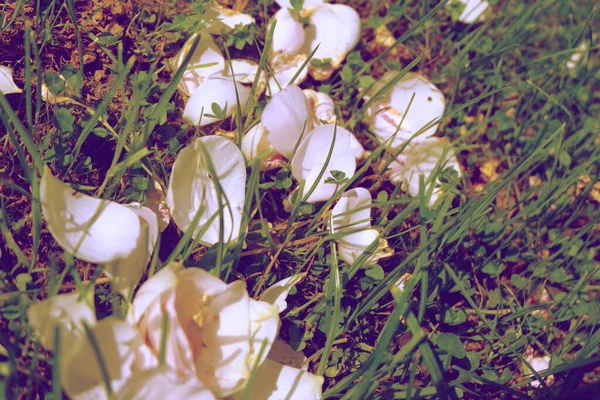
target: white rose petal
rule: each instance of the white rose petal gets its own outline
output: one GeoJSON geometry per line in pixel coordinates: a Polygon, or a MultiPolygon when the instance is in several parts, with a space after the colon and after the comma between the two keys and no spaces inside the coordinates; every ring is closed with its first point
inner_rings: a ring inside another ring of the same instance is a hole
{"type": "MultiPolygon", "coordinates": [[[[312,374],[303,370],[283,365],[271,360],[267,359],[258,370],[256,377],[250,391],[250,398],[254,400],[320,400],[322,397],[322,386],[324,381],[323,377],[312,374]]],[[[235,395],[234,399],[238,400],[242,398],[242,393],[235,395]]]]}
{"type": "MultiPolygon", "coordinates": [[[[455,169],[460,176],[461,171],[460,166],[450,143],[446,139],[433,137],[426,139],[406,152],[406,158],[404,163],[396,177],[401,179],[406,185],[408,194],[413,197],[418,197],[419,193],[419,176],[424,174],[425,186],[427,191],[432,184],[438,186],[438,179],[433,183],[431,175],[437,167],[439,172],[447,168],[455,169]]],[[[428,206],[433,206],[441,194],[440,190],[434,187],[428,206]]]]}
{"type": "Polygon", "coordinates": [[[22,91],[14,82],[12,73],[12,69],[6,66],[0,66],[0,90],[4,95],[16,93],[21,93],[22,91]]]}
{"type": "MultiPolygon", "coordinates": [[[[371,127],[380,141],[385,143],[391,148],[396,148],[400,146],[423,128],[429,125],[433,122],[434,124],[420,133],[418,137],[412,139],[411,146],[434,134],[440,124],[435,122],[444,115],[445,99],[440,90],[420,75],[414,74],[407,74],[404,78],[395,84],[383,97],[370,106],[367,113],[371,127]],[[397,128],[401,122],[400,129],[397,128]]],[[[387,72],[365,97],[367,99],[379,91],[385,84],[393,79],[397,73],[393,72],[387,72]]]]}
{"type": "Polygon", "coordinates": [[[190,37],[186,42],[174,61],[172,66],[175,71],[180,67],[183,62],[186,55],[190,50],[193,43],[196,39],[197,35],[201,36],[200,40],[193,55],[192,55],[181,80],[181,85],[185,94],[189,96],[205,81],[210,77],[223,71],[225,66],[225,60],[220,50],[214,41],[211,35],[205,32],[201,32],[190,37]]]}
{"type": "Polygon", "coordinates": [[[99,199],[74,191],[53,175],[47,167],[43,171],[40,187],[40,195],[43,214],[50,232],[59,245],[76,257],[88,262],[105,264],[105,272],[113,281],[114,288],[127,296],[128,291],[137,284],[153,251],[158,233],[156,217],[149,209],[134,211],[130,207],[110,201],[99,199]],[[140,217],[137,212],[143,213],[140,217]]]}
{"type": "Polygon", "coordinates": [[[484,12],[488,9],[489,5],[488,1],[482,0],[453,0],[446,4],[461,3],[464,7],[464,8],[458,20],[463,23],[467,24],[471,24],[482,20],[484,12]]]}
{"type": "Polygon", "coordinates": [[[198,235],[205,224],[212,218],[210,225],[198,240],[205,244],[210,245],[220,241],[220,218],[222,217],[224,229],[221,236],[225,242],[237,240],[239,233],[245,196],[246,172],[244,158],[239,149],[231,142],[223,137],[215,136],[209,136],[197,139],[190,145],[181,150],[175,161],[167,193],[167,204],[170,210],[174,223],[184,232],[189,228],[197,213],[201,214],[194,236],[198,235]],[[208,168],[209,162],[205,155],[209,155],[216,174],[215,178],[221,187],[223,197],[219,198],[216,187],[208,168]],[[205,146],[206,154],[202,151],[201,146],[205,146]],[[222,204],[222,216],[218,213],[222,204]]]}
{"type": "Polygon", "coordinates": [[[208,116],[213,115],[212,104],[215,103],[224,111],[224,117],[227,118],[234,114],[238,107],[244,108],[250,95],[250,89],[225,77],[212,76],[197,87],[192,93],[186,104],[182,118],[193,125],[204,126],[224,119],[219,116],[208,116]]]}
{"type": "Polygon", "coordinates": [[[96,322],[96,318],[93,303],[94,290],[90,287],[85,298],[80,298],[81,293],[77,291],[66,294],[60,294],[35,303],[30,306],[27,311],[28,320],[35,332],[39,335],[41,344],[48,350],[54,350],[55,334],[55,328],[58,326],[60,334],[61,355],[64,357],[72,348],[73,344],[85,336],[83,322],[93,326],[96,322]]]}
{"type": "MultiPolygon", "coordinates": [[[[337,239],[339,255],[341,259],[349,264],[353,264],[378,237],[378,233],[375,229],[371,229],[370,214],[370,208],[372,201],[371,196],[368,190],[363,188],[355,188],[344,193],[332,211],[333,220],[332,233],[347,233],[337,239]]],[[[364,264],[370,264],[382,258],[390,256],[394,253],[389,251],[385,240],[380,240],[380,244],[364,264]]]]}
{"type": "Polygon", "coordinates": [[[263,111],[261,122],[267,128],[266,138],[276,150],[286,158],[291,159],[294,153],[294,150],[304,136],[305,138],[314,127],[307,100],[301,89],[297,85],[292,85],[287,87],[282,91],[273,96],[263,111]]]}
{"type": "Polygon", "coordinates": [[[276,25],[273,34],[272,48],[273,56],[277,57],[281,55],[293,56],[299,52],[304,44],[305,40],[305,34],[303,25],[294,19],[286,7],[278,10],[273,17],[276,21],[276,25]]]}
{"type": "Polygon", "coordinates": [[[176,374],[176,372],[168,367],[160,367],[136,373],[132,376],[115,395],[115,400],[143,400],[155,398],[156,399],[183,399],[206,400],[212,400],[216,399],[212,392],[199,380],[195,378],[182,378],[176,374]]]}

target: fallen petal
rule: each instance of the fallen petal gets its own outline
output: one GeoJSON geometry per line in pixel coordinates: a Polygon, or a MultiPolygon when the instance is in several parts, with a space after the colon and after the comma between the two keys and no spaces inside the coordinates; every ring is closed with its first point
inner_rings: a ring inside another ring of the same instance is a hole
{"type": "Polygon", "coordinates": [[[180,83],[180,85],[186,95],[191,95],[196,89],[202,83],[211,76],[219,73],[225,69],[225,60],[220,50],[214,41],[211,35],[205,32],[201,32],[193,35],[188,39],[179,53],[171,63],[171,67],[175,72],[179,69],[197,36],[200,35],[201,37],[195,51],[191,57],[180,83]]]}
{"type": "Polygon", "coordinates": [[[192,93],[186,104],[183,114],[183,118],[192,125],[203,126],[219,121],[234,114],[238,107],[244,108],[250,95],[250,89],[227,78],[213,76],[198,86],[192,93]],[[224,111],[224,117],[214,115],[212,108],[213,103],[219,104],[220,109],[224,111]],[[238,95],[239,97],[239,106],[238,103],[238,95]]]}
{"type": "Polygon", "coordinates": [[[79,291],[53,296],[41,301],[37,301],[29,307],[27,311],[28,321],[35,332],[39,335],[42,346],[48,350],[54,351],[55,337],[55,328],[58,327],[60,332],[60,337],[61,355],[64,356],[71,350],[73,344],[85,336],[83,324],[94,325],[96,321],[95,311],[93,305],[94,290],[90,287],[85,298],[80,298],[81,294],[79,291]]]}
{"type": "Polygon", "coordinates": [[[419,175],[424,175],[426,191],[431,185],[435,185],[430,199],[429,206],[433,206],[441,194],[438,188],[439,180],[432,182],[432,173],[439,168],[439,172],[447,168],[451,168],[456,170],[460,176],[460,165],[456,159],[455,152],[450,143],[443,138],[434,138],[426,139],[409,150],[406,154],[406,160],[401,173],[401,176],[406,185],[408,194],[413,197],[419,197],[419,175]]]}
{"type": "Polygon", "coordinates": [[[461,23],[470,24],[481,21],[483,17],[484,12],[488,9],[489,5],[488,1],[482,0],[451,0],[446,6],[450,5],[456,7],[464,7],[458,19],[461,23]]]}
{"type": "Polygon", "coordinates": [[[278,57],[281,55],[292,56],[299,52],[304,44],[305,38],[304,28],[302,24],[294,19],[287,8],[282,8],[275,13],[273,17],[277,22],[273,34],[273,38],[271,50],[273,54],[271,58],[278,57]]]}
{"type": "Polygon", "coordinates": [[[261,294],[260,299],[262,301],[275,305],[279,308],[279,313],[283,312],[287,307],[287,302],[285,301],[290,291],[300,280],[304,278],[306,274],[302,273],[303,274],[296,274],[275,283],[268,288],[261,294]]]}
{"type": "Polygon", "coordinates": [[[307,56],[303,54],[299,54],[289,59],[285,58],[281,59],[274,63],[273,70],[274,68],[274,77],[271,77],[268,81],[269,92],[272,96],[280,92],[281,90],[286,88],[294,76],[300,71],[293,84],[298,85],[302,83],[307,78],[309,70],[307,66],[302,67],[307,58],[307,56]]]}
{"type": "Polygon", "coordinates": [[[0,66],[0,92],[4,94],[4,95],[16,93],[21,93],[22,91],[14,82],[12,73],[12,69],[6,66],[0,66]]]}
{"type": "Polygon", "coordinates": [[[176,372],[168,367],[159,367],[134,374],[122,387],[115,396],[115,400],[142,400],[154,398],[159,399],[183,399],[206,400],[212,400],[216,399],[212,392],[205,386],[203,382],[194,377],[190,378],[182,378],[176,374],[176,372]]]}
{"type": "Polygon", "coordinates": [[[199,222],[194,231],[194,237],[198,236],[205,225],[211,221],[209,226],[198,239],[205,244],[210,245],[219,241],[221,237],[220,232],[221,217],[223,226],[222,239],[226,242],[237,240],[239,234],[245,197],[246,173],[244,158],[241,152],[231,141],[219,136],[209,136],[196,139],[192,144],[182,149],[175,160],[167,194],[167,204],[171,212],[173,220],[180,230],[185,232],[191,225],[197,213],[200,213],[199,222]],[[213,177],[208,168],[209,162],[208,156],[217,176],[213,177]],[[219,183],[223,196],[219,196],[213,178],[219,183]],[[222,207],[222,214],[218,211],[222,207]]]}
{"type": "Polygon", "coordinates": [[[40,185],[40,195],[43,214],[49,230],[56,241],[66,250],[82,260],[93,263],[105,263],[129,257],[137,248],[139,239],[142,233],[142,219],[129,207],[111,201],[99,199],[77,192],[51,174],[50,169],[45,166],[40,185]]]}
{"type": "Polygon", "coordinates": [[[265,136],[274,149],[285,157],[291,159],[298,144],[313,128],[313,123],[307,100],[301,89],[295,85],[290,85],[280,92],[274,95],[264,108],[261,120],[267,131],[265,136]]]}
{"type": "MultiPolygon", "coordinates": [[[[256,400],[278,400],[282,399],[291,400],[320,400],[322,397],[322,386],[324,381],[323,377],[312,374],[303,370],[283,365],[271,360],[266,359],[257,372],[256,377],[250,390],[249,398],[256,400]]],[[[236,394],[235,399],[238,400],[242,398],[242,394],[236,394]]]]}

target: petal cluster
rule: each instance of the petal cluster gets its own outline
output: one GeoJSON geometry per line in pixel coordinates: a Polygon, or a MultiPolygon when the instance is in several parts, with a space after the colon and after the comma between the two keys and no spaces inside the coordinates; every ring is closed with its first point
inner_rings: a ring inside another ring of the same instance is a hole
{"type": "Polygon", "coordinates": [[[306,77],[307,71],[314,79],[323,80],[329,78],[333,71],[340,67],[347,54],[356,46],[360,37],[360,19],[355,10],[348,6],[340,4],[327,4],[323,1],[305,1],[303,10],[299,13],[292,10],[289,1],[277,1],[282,8],[275,13],[273,18],[277,21],[273,36],[272,52],[270,62],[274,72],[274,77],[269,82],[270,90],[273,94],[286,87],[290,80],[314,50],[313,61],[298,77],[295,83],[301,83],[306,77]],[[301,22],[308,21],[306,25],[301,22]]]}
{"type": "Polygon", "coordinates": [[[62,372],[60,381],[68,395],[74,399],[96,398],[108,400],[110,392],[116,399],[142,399],[148,396],[207,399],[240,398],[244,390],[250,390],[253,399],[320,399],[323,379],[297,368],[280,364],[267,358],[280,326],[279,313],[285,309],[285,298],[291,288],[302,276],[292,276],[266,290],[259,301],[250,298],[242,280],[227,284],[202,269],[194,268],[185,269],[177,262],[164,268],[142,285],[133,302],[126,320],[108,319],[97,321],[89,301],[79,299],[78,292],[59,295],[31,306],[28,311],[28,318],[34,329],[40,336],[45,347],[52,350],[54,341],[51,335],[57,329],[60,334],[59,343],[70,343],[60,347],[62,372]],[[246,388],[252,370],[257,364],[259,368],[252,387],[246,388]],[[108,371],[109,388],[105,387],[105,377],[101,370],[108,371]]]}

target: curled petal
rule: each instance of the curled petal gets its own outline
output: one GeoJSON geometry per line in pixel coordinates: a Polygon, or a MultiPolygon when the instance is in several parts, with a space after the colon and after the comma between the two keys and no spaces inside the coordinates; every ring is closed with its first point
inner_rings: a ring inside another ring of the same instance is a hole
{"type": "Polygon", "coordinates": [[[64,357],[71,349],[72,345],[85,336],[83,322],[93,326],[96,322],[96,318],[93,303],[93,288],[90,287],[85,298],[81,298],[81,293],[77,291],[66,294],[60,294],[32,304],[27,310],[28,320],[35,332],[39,335],[42,346],[49,350],[54,350],[55,334],[55,330],[58,325],[60,335],[61,357],[64,357]]]}
{"type": "Polygon", "coordinates": [[[111,278],[116,289],[126,296],[129,290],[137,284],[150,257],[154,248],[158,233],[156,217],[148,208],[137,210],[111,201],[98,199],[76,192],[51,174],[49,169],[45,166],[40,185],[40,195],[43,214],[50,232],[59,245],[76,257],[88,262],[105,264],[105,273],[111,278]]]}
{"type": "Polygon", "coordinates": [[[227,286],[227,290],[215,296],[210,300],[208,313],[204,321],[202,339],[204,344],[200,356],[196,358],[196,369],[199,377],[208,384],[212,391],[220,397],[224,397],[241,389],[250,375],[250,366],[248,362],[252,353],[251,344],[251,321],[250,300],[243,281],[237,281],[227,286]]]}
{"type": "Polygon", "coordinates": [[[176,374],[176,372],[168,367],[159,367],[137,373],[131,377],[115,395],[115,400],[143,400],[152,398],[163,399],[183,399],[206,400],[214,400],[215,396],[201,381],[196,378],[182,378],[176,374]]]}
{"type": "MultiPolygon", "coordinates": [[[[322,398],[322,386],[324,381],[323,377],[314,375],[303,370],[283,365],[271,360],[267,359],[261,366],[257,372],[256,377],[250,390],[250,398],[254,400],[277,400],[281,399],[292,400],[318,400],[322,398]]],[[[234,398],[238,400],[242,398],[240,393],[234,398]]]]}
{"type": "Polygon", "coordinates": [[[325,123],[333,124],[336,120],[335,108],[335,104],[331,97],[326,94],[321,92],[317,92],[311,89],[304,89],[303,91],[308,100],[310,106],[313,111],[315,116],[318,121],[325,121],[325,123]]]}
{"type": "Polygon", "coordinates": [[[312,168],[306,178],[303,195],[304,197],[312,190],[306,201],[312,203],[327,201],[338,191],[339,185],[332,183],[326,183],[327,179],[333,176],[333,171],[339,171],[345,174],[346,177],[352,177],[356,170],[356,158],[352,152],[345,152],[338,155],[333,155],[328,164],[321,163],[312,168]]]}
{"type": "Polygon", "coordinates": [[[261,122],[267,128],[266,139],[271,143],[272,147],[285,157],[291,159],[297,144],[313,129],[313,123],[307,100],[301,89],[297,85],[292,85],[287,87],[282,91],[273,96],[263,111],[261,122]]]}
{"type": "Polygon", "coordinates": [[[303,139],[294,155],[292,162],[292,175],[298,179],[306,179],[312,170],[318,165],[323,165],[331,151],[331,161],[335,161],[336,156],[346,153],[351,153],[354,157],[354,151],[351,147],[353,135],[347,130],[341,127],[334,125],[323,125],[315,128],[303,139]]]}
{"type": "Polygon", "coordinates": [[[282,54],[290,56],[297,54],[301,50],[305,40],[304,28],[302,24],[294,19],[287,8],[282,8],[275,13],[274,18],[277,22],[273,34],[272,50],[274,58],[282,54]]]}
{"type": "Polygon", "coordinates": [[[221,6],[216,3],[205,5],[205,17],[208,19],[212,19],[207,28],[209,33],[214,34],[221,34],[223,30],[227,31],[233,29],[237,24],[248,25],[254,23],[255,21],[253,17],[221,6]]]}
{"type": "MultiPolygon", "coordinates": [[[[142,338],[132,326],[125,322],[112,319],[106,319],[89,328],[97,347],[98,353],[102,355],[102,359],[113,391],[117,392],[134,371],[140,371],[157,366],[157,359],[144,344],[142,338]]],[[[67,357],[62,360],[61,371],[61,382],[66,393],[73,399],[105,398],[106,391],[101,366],[95,347],[87,333],[83,339],[72,344],[73,348],[67,357]]]]}
{"type": "Polygon", "coordinates": [[[251,333],[250,338],[250,355],[248,359],[248,363],[249,367],[253,367],[255,363],[262,364],[267,357],[278,334],[280,326],[279,307],[264,301],[258,301],[251,298],[249,302],[250,318],[250,329],[251,333]],[[257,360],[260,354],[261,358],[257,360]]]}
{"type": "Polygon", "coordinates": [[[238,106],[244,108],[249,97],[250,93],[250,89],[225,77],[219,77],[213,76],[198,86],[192,93],[186,104],[183,114],[183,118],[192,125],[203,126],[219,121],[232,115],[237,110],[238,106]],[[214,103],[218,104],[224,115],[222,116],[213,114],[212,105],[214,103]]]}
{"type": "MultiPolygon", "coordinates": [[[[407,191],[410,196],[415,197],[419,196],[419,176],[424,174],[426,190],[432,185],[437,186],[438,180],[433,181],[432,173],[437,170],[440,172],[447,168],[451,168],[455,170],[460,174],[460,165],[454,153],[454,150],[449,142],[442,138],[429,138],[415,146],[408,151],[406,155],[406,160],[401,171],[401,176],[407,187],[407,191]]],[[[440,193],[439,189],[434,188],[428,205],[433,206],[439,197],[440,193]]]]}
{"type": "Polygon", "coordinates": [[[185,232],[191,225],[197,213],[200,213],[199,222],[195,228],[194,237],[199,235],[205,224],[211,223],[198,240],[209,245],[217,242],[222,238],[226,242],[236,240],[239,234],[245,197],[246,172],[244,159],[239,149],[232,142],[222,137],[210,136],[197,139],[190,145],[181,150],[175,161],[167,194],[167,204],[171,212],[173,220],[178,227],[185,232]],[[209,161],[217,175],[213,176],[209,169],[209,161]],[[219,184],[222,196],[219,195],[215,181],[219,184]],[[221,237],[220,232],[221,221],[224,228],[221,237]]]}
{"type": "Polygon", "coordinates": [[[137,324],[152,302],[163,292],[175,287],[178,282],[177,273],[184,269],[182,263],[178,262],[171,262],[155,274],[141,285],[135,297],[129,310],[128,319],[132,324],[137,324]]]}
{"type": "Polygon", "coordinates": [[[66,250],[85,261],[93,263],[106,263],[117,259],[126,258],[136,249],[141,232],[141,219],[128,207],[111,201],[98,199],[75,191],[67,185],[52,175],[49,169],[45,166],[40,185],[40,194],[43,214],[49,229],[56,241],[66,250]]]}
{"type": "Polygon", "coordinates": [[[323,80],[328,78],[335,69],[339,68],[346,56],[358,42],[360,38],[360,18],[354,9],[348,6],[339,4],[332,5],[326,4],[315,8],[311,15],[310,22],[305,31],[306,38],[303,53],[308,54],[319,46],[313,58],[323,60],[330,60],[331,66],[317,66],[312,65],[309,72],[316,80],[323,80]]]}
{"type": "Polygon", "coordinates": [[[15,83],[13,79],[12,70],[11,68],[4,66],[0,66],[0,92],[4,94],[4,95],[16,93],[21,93],[22,91],[15,83]]]}
{"type": "Polygon", "coordinates": [[[278,154],[267,139],[266,135],[267,131],[265,126],[261,123],[259,123],[248,131],[242,139],[241,150],[247,161],[249,161],[257,157],[261,158],[260,167],[261,171],[266,171],[277,167],[279,163],[276,162],[278,154]]]}
{"type": "Polygon", "coordinates": [[[201,32],[190,37],[186,42],[176,58],[171,62],[173,70],[177,70],[183,62],[186,55],[190,50],[193,43],[196,39],[197,35],[201,35],[199,43],[186,68],[180,84],[185,94],[189,96],[195,91],[197,87],[211,76],[219,73],[224,70],[225,64],[225,60],[220,50],[209,33],[201,32]]]}
{"type": "Polygon", "coordinates": [[[275,283],[268,288],[261,294],[260,299],[262,301],[275,305],[279,308],[279,313],[283,312],[287,307],[286,299],[290,291],[300,280],[304,278],[306,274],[302,273],[303,274],[296,274],[275,283]]]}
{"type": "Polygon", "coordinates": [[[332,233],[347,233],[337,239],[340,258],[349,264],[353,264],[360,255],[365,252],[370,245],[376,240],[379,240],[379,246],[367,260],[364,264],[369,264],[375,262],[381,258],[389,256],[394,253],[390,251],[385,240],[378,239],[378,233],[375,229],[371,229],[370,214],[370,208],[372,201],[371,196],[368,190],[363,188],[355,188],[344,193],[332,211],[333,218],[332,233]]]}
{"type": "Polygon", "coordinates": [[[366,189],[359,187],[348,191],[343,194],[338,202],[334,207],[332,211],[333,219],[332,233],[348,231],[357,231],[371,228],[371,212],[370,207],[372,203],[371,193],[366,189]]]}

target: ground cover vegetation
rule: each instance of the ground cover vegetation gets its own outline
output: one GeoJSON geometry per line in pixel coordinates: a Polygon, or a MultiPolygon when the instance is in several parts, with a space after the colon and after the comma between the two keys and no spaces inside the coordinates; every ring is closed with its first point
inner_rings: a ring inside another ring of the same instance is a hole
{"type": "Polygon", "coordinates": [[[599,8],[593,0],[546,0],[430,1],[346,0],[329,4],[319,0],[134,0],[13,0],[0,5],[0,373],[0,394],[6,398],[104,398],[359,399],[596,398],[599,386],[600,302],[600,63],[598,42],[599,8]]]}

